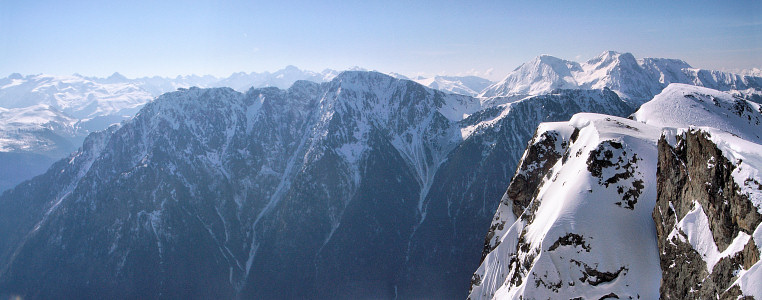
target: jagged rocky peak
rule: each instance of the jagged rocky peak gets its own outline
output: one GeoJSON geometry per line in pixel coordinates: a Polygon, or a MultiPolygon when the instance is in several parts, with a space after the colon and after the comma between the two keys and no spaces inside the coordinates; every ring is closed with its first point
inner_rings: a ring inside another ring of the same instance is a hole
{"type": "Polygon", "coordinates": [[[758,272],[762,229],[759,224],[762,207],[762,161],[758,119],[762,113],[758,104],[734,97],[730,94],[699,87],[673,84],[634,114],[632,120],[593,114],[577,114],[568,122],[542,124],[530,142],[519,167],[500,203],[485,241],[482,264],[472,277],[470,299],[499,299],[581,297],[586,299],[611,298],[697,298],[734,297],[743,295],[762,296],[758,282],[762,282],[762,272],[758,272]]]}
{"type": "Polygon", "coordinates": [[[736,298],[741,295],[762,296],[762,290],[757,283],[762,281],[759,260],[762,241],[762,171],[762,132],[762,109],[760,105],[716,90],[673,83],[634,115],[635,119],[645,123],[666,128],[659,142],[658,179],[658,196],[653,216],[656,225],[662,271],[661,298],[685,298],[736,298]],[[685,122],[693,126],[687,128],[685,122]]]}

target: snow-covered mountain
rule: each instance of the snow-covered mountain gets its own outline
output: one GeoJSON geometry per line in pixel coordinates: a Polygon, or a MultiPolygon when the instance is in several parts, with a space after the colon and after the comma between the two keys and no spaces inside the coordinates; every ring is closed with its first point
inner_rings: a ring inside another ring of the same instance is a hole
{"type": "Polygon", "coordinates": [[[651,99],[670,83],[685,83],[729,92],[756,102],[762,101],[762,78],[693,68],[685,62],[677,59],[645,58],[637,61],[632,54],[607,51],[582,64],[545,55],[539,56],[533,60],[523,64],[509,74],[501,81],[492,85],[480,93],[480,97],[508,97],[519,98],[523,96],[545,94],[559,88],[568,89],[601,89],[605,87],[614,91],[621,97],[637,106],[651,99]]]}
{"type": "Polygon", "coordinates": [[[446,92],[470,96],[476,97],[478,95],[486,88],[495,83],[487,79],[476,76],[448,76],[436,75],[431,77],[421,76],[409,77],[395,72],[385,73],[394,78],[414,81],[424,86],[446,92]]]}
{"type": "Polygon", "coordinates": [[[90,131],[101,130],[112,124],[130,118],[146,102],[152,99],[152,95],[140,87],[132,83],[124,82],[117,74],[99,81],[76,75],[69,76],[34,75],[26,76],[14,74],[6,78],[0,79],[0,165],[5,166],[0,174],[0,192],[36,175],[42,174],[52,162],[66,156],[76,150],[90,131]]]}
{"type": "Polygon", "coordinates": [[[762,77],[762,69],[758,68],[750,68],[746,69],[736,69],[726,70],[727,72],[746,76],[762,77]]]}
{"type": "Polygon", "coordinates": [[[81,143],[77,129],[77,120],[72,118],[46,104],[39,104],[34,106],[8,109],[0,108],[0,167],[0,192],[14,186],[24,180],[40,174],[44,173],[51,164],[58,159],[66,156],[77,148],[77,143],[81,143]]]}
{"type": "Polygon", "coordinates": [[[193,88],[169,93],[144,106],[132,121],[90,135],[78,152],[54,164],[45,174],[0,195],[0,289],[29,297],[63,296],[104,298],[118,295],[139,298],[172,297],[235,298],[342,298],[346,297],[463,298],[468,291],[468,281],[478,262],[483,234],[535,125],[545,121],[564,120],[583,110],[628,116],[633,110],[611,90],[564,90],[507,104],[485,105],[480,99],[437,91],[408,80],[400,80],[375,72],[343,72],[331,81],[321,84],[298,80],[290,89],[262,88],[241,93],[228,88],[201,89],[193,88]]]}
{"type": "MultiPolygon", "coordinates": [[[[129,79],[117,72],[106,78],[80,76],[28,75],[13,74],[0,80],[0,109],[7,109],[0,112],[0,165],[9,166],[0,173],[0,192],[36,175],[42,174],[50,164],[76,150],[88,133],[103,129],[131,118],[145,104],[161,94],[182,88],[199,87],[230,87],[240,92],[244,92],[253,87],[257,88],[270,86],[286,89],[299,80],[306,80],[320,83],[329,81],[337,75],[337,71],[327,69],[319,73],[288,66],[275,72],[249,73],[235,73],[226,78],[218,78],[210,75],[200,76],[192,75],[167,78],[158,76],[129,79]],[[24,118],[12,117],[23,112],[24,118]]],[[[487,85],[487,81],[476,77],[440,77],[426,81],[435,88],[459,94],[475,94],[487,85]]]]}
{"type": "Polygon", "coordinates": [[[522,299],[559,298],[608,299],[735,298],[741,295],[762,296],[758,283],[762,281],[759,258],[762,244],[762,172],[762,138],[762,109],[759,105],[716,90],[680,84],[671,84],[652,100],[644,105],[629,119],[606,115],[585,113],[575,115],[569,122],[541,123],[523,156],[520,165],[500,203],[485,241],[481,265],[472,277],[470,299],[522,299]]]}
{"type": "Polygon", "coordinates": [[[148,77],[129,79],[116,72],[107,78],[87,77],[76,75],[69,76],[37,75],[27,75],[13,74],[6,78],[0,79],[0,108],[17,108],[43,104],[48,105],[74,118],[87,121],[93,118],[111,115],[133,115],[143,105],[157,96],[180,88],[199,87],[231,87],[241,92],[254,88],[273,86],[285,89],[298,80],[307,80],[317,82],[328,82],[339,73],[332,70],[326,70],[321,73],[301,70],[292,65],[276,72],[250,73],[235,73],[227,78],[218,78],[209,75],[203,76],[190,75],[173,78],[155,77],[148,77]]]}
{"type": "Polygon", "coordinates": [[[484,89],[493,84],[490,80],[475,76],[446,76],[422,77],[420,76],[413,79],[415,81],[430,88],[463,95],[476,96],[484,89]]]}
{"type": "Polygon", "coordinates": [[[338,71],[327,69],[319,73],[300,69],[294,66],[288,66],[273,73],[267,72],[258,73],[254,72],[248,73],[241,72],[232,74],[230,77],[222,79],[207,87],[230,87],[240,92],[244,92],[253,87],[257,88],[264,87],[277,87],[283,89],[287,89],[295,82],[299,80],[306,80],[319,83],[329,81],[338,75],[338,71]]]}
{"type": "MultiPolygon", "coordinates": [[[[82,127],[87,128],[88,122],[95,122],[99,118],[115,115],[120,116],[126,115],[131,116],[146,102],[154,97],[136,84],[127,82],[111,82],[107,79],[100,82],[76,75],[69,76],[31,75],[23,77],[17,73],[6,78],[0,79],[0,107],[11,109],[27,107],[43,104],[55,109],[71,117],[82,121],[82,127]]],[[[99,126],[93,126],[98,130],[103,129],[99,126]]]]}
{"type": "Polygon", "coordinates": [[[67,147],[61,148],[60,141],[55,137],[68,136],[75,136],[77,124],[78,120],[70,117],[54,108],[49,105],[43,104],[34,105],[34,106],[6,109],[0,107],[0,152],[17,152],[34,150],[41,153],[57,153],[61,156],[69,155],[70,151],[66,151],[67,147]]]}
{"type": "Polygon", "coordinates": [[[66,156],[77,149],[88,134],[132,118],[143,105],[161,94],[183,88],[229,86],[243,92],[252,87],[276,86],[285,89],[298,80],[308,80],[325,83],[337,75],[336,71],[326,70],[321,73],[301,70],[291,65],[284,69],[271,73],[237,73],[223,79],[212,76],[179,76],[175,78],[153,77],[129,79],[116,72],[107,78],[87,77],[79,75],[66,76],[13,74],[0,80],[0,165],[8,166],[0,172],[0,191],[14,186],[22,181],[43,173],[52,162],[66,156]]]}
{"type": "Polygon", "coordinates": [[[578,63],[556,58],[548,55],[540,55],[533,60],[523,64],[512,72],[503,80],[490,86],[479,95],[483,97],[509,96],[516,95],[534,95],[545,94],[556,89],[573,89],[579,87],[571,71],[578,72],[583,71],[578,63]]]}

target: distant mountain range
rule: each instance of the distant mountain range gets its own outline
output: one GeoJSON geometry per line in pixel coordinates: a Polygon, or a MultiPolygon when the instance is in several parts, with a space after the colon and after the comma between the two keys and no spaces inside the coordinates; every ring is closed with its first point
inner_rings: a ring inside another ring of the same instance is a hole
{"type": "Polygon", "coordinates": [[[476,98],[433,90],[412,81],[396,79],[377,72],[344,72],[325,84],[297,80],[289,89],[261,88],[241,93],[228,88],[186,89],[162,95],[121,126],[90,134],[79,151],[56,163],[44,174],[3,193],[0,203],[0,289],[34,298],[59,295],[106,298],[118,295],[141,298],[164,295],[212,298],[344,298],[348,297],[465,298],[469,279],[478,262],[483,234],[535,125],[547,120],[564,120],[583,110],[627,116],[633,110],[610,90],[568,90],[505,104],[493,104],[476,98]]]}
{"type": "Polygon", "coordinates": [[[27,298],[400,298],[460,299],[465,298],[544,298],[571,295],[587,298],[653,298],[695,291],[698,298],[747,294],[758,273],[757,228],[758,153],[759,125],[759,101],[760,78],[691,68],[682,61],[666,59],[635,60],[632,55],[609,52],[582,64],[542,55],[495,83],[473,77],[414,78],[362,70],[316,73],[290,68],[270,74],[233,74],[225,84],[241,88],[213,87],[221,81],[210,76],[196,77],[127,79],[118,74],[103,78],[13,75],[0,81],[0,141],[8,160],[3,169],[14,180],[42,156],[62,156],[38,175],[0,193],[0,298],[18,295],[27,298]],[[719,198],[692,204],[704,187],[723,186],[722,195],[748,194],[747,198],[719,198]],[[684,278],[662,266],[675,258],[692,275],[684,278]],[[731,217],[711,220],[708,234],[697,206],[711,210],[703,215],[731,217]],[[718,237],[715,243],[697,242],[696,234],[718,237]],[[675,278],[659,291],[658,277],[675,278]],[[658,167],[676,176],[654,178],[658,167]],[[674,198],[658,198],[655,190],[665,190],[674,198]],[[246,88],[248,81],[270,86],[246,88]],[[693,174],[718,174],[712,180],[693,174]],[[672,155],[663,165],[656,157],[672,155]]]}
{"type": "MultiPolygon", "coordinates": [[[[0,172],[0,192],[36,175],[42,174],[52,162],[65,156],[77,149],[87,134],[130,119],[145,104],[161,94],[182,88],[199,87],[230,87],[243,93],[251,88],[270,87],[287,88],[297,81],[328,82],[340,73],[331,69],[318,73],[289,66],[276,72],[250,73],[235,73],[225,79],[212,76],[179,76],[175,78],[149,77],[129,79],[116,72],[107,78],[87,77],[79,75],[66,76],[13,74],[0,80],[0,165],[9,166],[0,172]]],[[[459,93],[475,94],[492,82],[476,77],[461,77],[465,84],[459,81],[460,77],[446,77],[436,76],[427,82],[436,87],[439,82],[442,90],[459,93]]],[[[418,80],[429,80],[420,76],[418,80]]]]}
{"type": "Polygon", "coordinates": [[[608,88],[614,91],[622,98],[637,105],[649,100],[671,83],[681,83],[706,87],[730,93],[757,102],[762,102],[762,78],[694,68],[684,61],[676,59],[650,58],[636,59],[632,54],[607,51],[584,63],[570,61],[546,55],[542,55],[529,62],[522,64],[505,78],[482,91],[478,96],[483,97],[513,96],[517,97],[550,93],[553,89],[595,89],[608,88]]]}

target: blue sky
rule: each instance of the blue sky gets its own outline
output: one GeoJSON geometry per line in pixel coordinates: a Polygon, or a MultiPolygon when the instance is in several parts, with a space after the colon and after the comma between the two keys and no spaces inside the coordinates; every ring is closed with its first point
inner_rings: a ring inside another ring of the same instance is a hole
{"type": "Polygon", "coordinates": [[[328,68],[340,70],[355,66],[408,75],[427,74],[478,75],[498,80],[522,63],[540,54],[548,54],[567,59],[584,61],[606,50],[631,52],[637,57],[659,57],[682,58],[695,67],[718,69],[762,67],[762,1],[265,1],[92,1],[0,0],[0,77],[15,72],[26,74],[47,73],[64,75],[76,73],[94,76],[106,76],[117,71],[129,77],[153,75],[170,76],[191,74],[225,76],[238,71],[274,71],[288,65],[318,71],[328,68]]]}

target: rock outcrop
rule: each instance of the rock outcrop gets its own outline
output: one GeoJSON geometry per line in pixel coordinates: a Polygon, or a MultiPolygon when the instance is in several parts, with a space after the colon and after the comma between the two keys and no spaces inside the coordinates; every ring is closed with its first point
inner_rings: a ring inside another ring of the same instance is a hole
{"type": "MultiPolygon", "coordinates": [[[[660,295],[662,299],[707,299],[712,298],[735,299],[742,294],[738,286],[732,286],[741,271],[748,270],[759,261],[760,252],[752,237],[762,221],[762,217],[749,198],[750,194],[743,191],[744,182],[735,182],[733,173],[744,162],[730,161],[711,139],[711,134],[702,130],[688,130],[674,137],[674,145],[669,144],[667,137],[661,139],[658,146],[657,200],[653,215],[656,226],[662,272],[660,295]]],[[[745,182],[762,193],[762,186],[753,178],[745,182]]]]}

